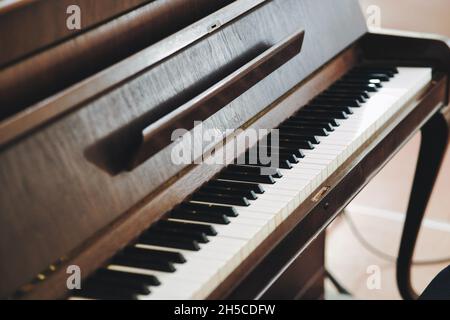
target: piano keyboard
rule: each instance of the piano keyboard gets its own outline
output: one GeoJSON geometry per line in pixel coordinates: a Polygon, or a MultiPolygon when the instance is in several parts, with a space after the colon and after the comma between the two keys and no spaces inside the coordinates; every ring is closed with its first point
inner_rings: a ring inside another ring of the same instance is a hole
{"type": "Polygon", "coordinates": [[[72,299],[201,299],[206,297],[283,221],[347,159],[385,123],[431,81],[431,68],[378,68],[360,67],[354,69],[279,126],[280,142],[278,153],[280,157],[279,167],[271,169],[271,175],[261,175],[259,165],[230,165],[169,214],[167,219],[160,221],[144,232],[136,243],[114,257],[106,267],[97,272],[83,283],[81,290],[74,292],[72,299]]]}

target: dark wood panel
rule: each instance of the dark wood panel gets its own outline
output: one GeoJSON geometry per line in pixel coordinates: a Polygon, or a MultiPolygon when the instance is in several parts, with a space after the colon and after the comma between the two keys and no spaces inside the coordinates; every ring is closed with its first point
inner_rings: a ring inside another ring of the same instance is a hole
{"type": "MultiPolygon", "coordinates": [[[[214,128],[221,130],[241,127],[285,93],[344,49],[365,32],[365,24],[356,2],[349,0],[344,3],[330,0],[320,2],[309,0],[284,0],[270,2],[150,70],[138,75],[130,81],[91,101],[79,109],[2,149],[0,156],[0,184],[9,186],[0,195],[0,223],[2,229],[0,233],[0,261],[9,261],[0,265],[0,272],[5,276],[0,288],[1,297],[33,279],[35,275],[60,258],[94,245],[91,238],[102,233],[107,226],[117,226],[119,217],[131,218],[133,210],[146,201],[151,193],[162,189],[166,183],[176,179],[188,166],[166,166],[170,162],[171,147],[166,148],[132,172],[112,176],[95,163],[86,159],[94,151],[108,161],[122,155],[98,143],[134,122],[134,131],[153,121],[207,88],[224,74],[249,60],[268,45],[274,44],[300,28],[306,29],[304,51],[298,56],[203,123],[205,129],[214,128]]],[[[152,221],[165,206],[153,203],[144,209],[145,215],[137,215],[133,229],[129,225],[125,228],[124,237],[132,238],[152,221]]],[[[90,253],[93,261],[102,261],[112,254],[110,249],[103,254],[101,250],[90,253]]],[[[117,247],[125,244],[103,239],[95,245],[98,249],[113,243],[117,247]]],[[[209,176],[203,173],[195,178],[183,180],[188,186],[209,176]]],[[[82,263],[83,270],[87,275],[93,266],[82,263]]],[[[62,288],[47,291],[50,296],[62,288]]],[[[126,146],[128,131],[121,142],[126,146]]]]}
{"type": "Polygon", "coordinates": [[[259,55],[212,86],[194,98],[143,129],[137,149],[133,156],[129,170],[133,169],[148,159],[162,149],[172,143],[171,136],[175,129],[182,128],[189,130],[193,129],[195,125],[195,121],[200,122],[205,120],[250,89],[259,82],[300,53],[304,37],[304,30],[299,30],[291,35],[270,47],[259,55]]]}
{"type": "Polygon", "coordinates": [[[435,183],[440,171],[450,140],[450,122],[446,115],[449,111],[444,109],[432,117],[421,129],[421,138],[419,154],[417,162],[416,169],[405,218],[397,259],[396,267],[397,283],[400,295],[406,300],[415,300],[419,298],[420,294],[415,292],[411,279],[411,273],[414,262],[413,259],[419,233],[422,223],[435,183]]]}
{"type": "MultiPolygon", "coordinates": [[[[2,69],[0,73],[0,104],[4,107],[0,108],[0,121],[9,118],[23,110],[53,95],[90,76],[99,72],[132,55],[228,4],[232,0],[220,0],[212,2],[207,0],[158,0],[150,3],[72,38],[2,69]]],[[[82,14],[97,10],[106,4],[104,0],[97,2],[89,0],[88,3],[96,8],[83,8],[82,14]]],[[[100,84],[90,83],[90,87],[98,88],[97,92],[101,89],[100,84]]],[[[55,12],[59,10],[62,3],[58,2],[58,6],[54,7],[55,12]]],[[[62,14],[55,14],[56,19],[62,14]]],[[[117,74],[117,69],[110,72],[117,74]]],[[[74,99],[72,105],[78,104],[74,99]]],[[[28,36],[22,36],[22,38],[29,39],[28,36]]],[[[47,2],[37,1],[36,4],[47,2]]],[[[114,1],[115,5],[121,1],[114,1]]]]}
{"type": "Polygon", "coordinates": [[[288,268],[261,298],[263,300],[317,300],[322,298],[324,294],[325,266],[325,232],[322,232],[288,268]]]}
{"type": "Polygon", "coordinates": [[[428,66],[433,68],[450,74],[450,39],[442,36],[396,31],[392,34],[386,33],[367,33],[363,38],[361,42],[362,48],[364,52],[364,56],[368,59],[372,59],[376,57],[380,62],[389,61],[400,66],[428,66]],[[383,48],[389,48],[387,51],[383,48]]]}
{"type": "MultiPolygon", "coordinates": [[[[178,32],[113,65],[54,95],[27,107],[12,116],[0,122],[0,148],[8,144],[33,130],[70,111],[74,111],[85,102],[98,96],[110,89],[122,84],[134,76],[152,67],[203,38],[215,30],[239,17],[267,0],[241,0],[213,13],[178,32]]],[[[11,101],[10,92],[16,96],[21,89],[35,91],[42,95],[55,89],[55,80],[56,86],[60,86],[58,78],[65,75],[70,79],[63,79],[62,83],[73,81],[71,71],[76,69],[75,76],[87,71],[77,71],[84,68],[84,55],[78,57],[78,44],[82,42],[81,52],[87,51],[89,55],[94,54],[96,62],[103,57],[98,57],[99,50],[105,50],[108,55],[112,46],[118,45],[118,53],[129,50],[124,43],[107,40],[119,31],[110,30],[118,28],[126,33],[125,41],[132,41],[131,47],[135,48],[134,38],[128,36],[131,27],[143,24],[154,25],[154,29],[162,29],[155,27],[158,23],[167,23],[166,19],[160,19],[170,12],[170,17],[174,17],[174,7],[149,5],[133,12],[129,15],[124,16],[87,34],[49,50],[42,54],[31,58],[0,73],[0,83],[11,85],[9,78],[18,83],[19,89],[12,86],[11,90],[3,90],[3,98],[11,101]],[[74,60],[68,71],[60,67],[67,65],[58,59],[68,60],[68,58],[74,60]],[[45,70],[43,79],[39,78],[39,70],[45,70]],[[68,50],[69,55],[57,54],[68,50]],[[100,42],[95,41],[99,36],[100,42]],[[130,20],[134,25],[129,25],[130,20]],[[38,63],[41,59],[43,64],[38,63]],[[51,64],[46,66],[46,62],[51,64]],[[54,69],[52,73],[49,69],[54,69]],[[39,88],[44,90],[35,90],[39,88]]],[[[6,113],[11,111],[15,112],[17,102],[13,99],[12,107],[6,108],[6,113]]],[[[142,41],[148,41],[148,36],[145,31],[142,41]]],[[[133,36],[143,34],[139,27],[138,32],[134,32],[133,36]]],[[[169,29],[181,23],[179,18],[177,24],[170,24],[169,29]]],[[[192,12],[188,11],[188,18],[192,19],[192,12]]],[[[24,99],[38,99],[32,95],[24,99]]],[[[88,65],[96,64],[88,59],[88,65]]],[[[184,16],[183,10],[177,12],[184,16]]]]}
{"type": "MultiPolygon", "coordinates": [[[[97,269],[108,259],[142,232],[152,223],[156,221],[177,204],[183,201],[186,197],[221,170],[225,165],[210,165],[204,164],[189,167],[185,169],[151,194],[144,198],[116,221],[100,232],[76,251],[69,255],[71,259],[62,263],[57,271],[52,273],[47,280],[41,283],[26,297],[35,298],[48,298],[62,296],[65,291],[65,287],[61,285],[66,277],[65,269],[67,265],[74,264],[80,266],[85,277],[97,269]]],[[[246,126],[255,129],[272,128],[278,125],[301,106],[330,85],[356,63],[358,58],[357,50],[351,48],[322,68],[321,72],[312,76],[300,83],[287,94],[269,107],[262,115],[249,122],[246,126]]],[[[243,271],[250,266],[242,264],[243,271]]],[[[245,139],[244,135],[235,139],[245,139]]],[[[245,150],[237,150],[238,153],[245,150]]],[[[226,161],[232,161],[229,157],[226,161]]]]}
{"type": "Polygon", "coordinates": [[[23,57],[64,39],[85,31],[94,26],[104,21],[115,17],[152,0],[123,0],[119,1],[101,0],[35,0],[31,1],[25,0],[10,1],[6,4],[0,4],[0,43],[2,43],[2,49],[0,52],[0,67],[17,60],[23,57]],[[68,17],[66,10],[71,5],[78,5],[81,10],[82,30],[69,30],[66,26],[66,21],[68,17]]]}

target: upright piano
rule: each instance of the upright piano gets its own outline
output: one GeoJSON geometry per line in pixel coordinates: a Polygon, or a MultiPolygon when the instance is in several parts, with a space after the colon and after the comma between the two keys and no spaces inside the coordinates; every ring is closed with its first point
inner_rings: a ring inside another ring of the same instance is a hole
{"type": "Polygon", "coordinates": [[[0,298],[12,299],[323,299],[325,229],[358,193],[415,133],[422,132],[421,150],[397,264],[399,286],[404,298],[415,298],[409,271],[417,233],[447,144],[449,116],[448,110],[450,59],[449,40],[433,35],[368,30],[357,0],[126,0],[122,1],[88,0],[0,0],[0,217],[0,298]],[[70,25],[68,19],[79,19],[80,26],[70,25]],[[70,282],[78,275],[82,283],[70,282]]]}

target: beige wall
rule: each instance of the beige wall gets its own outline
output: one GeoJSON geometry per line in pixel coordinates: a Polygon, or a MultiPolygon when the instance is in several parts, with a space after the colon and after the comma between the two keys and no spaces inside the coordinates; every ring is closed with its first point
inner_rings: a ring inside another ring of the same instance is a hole
{"type": "Polygon", "coordinates": [[[368,5],[376,5],[380,7],[381,11],[381,27],[424,32],[436,33],[450,37],[450,0],[360,0],[364,12],[368,5]]]}

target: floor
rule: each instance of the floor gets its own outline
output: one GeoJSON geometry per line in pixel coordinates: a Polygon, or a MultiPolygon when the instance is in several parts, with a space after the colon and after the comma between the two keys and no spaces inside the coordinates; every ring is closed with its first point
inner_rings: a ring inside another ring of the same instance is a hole
{"type": "MultiPolygon", "coordinates": [[[[328,230],[326,259],[327,268],[352,295],[353,299],[400,299],[395,280],[395,264],[392,259],[396,256],[409,194],[412,182],[421,136],[415,136],[346,209],[346,216],[342,216],[333,223],[328,230]],[[367,249],[367,244],[382,253],[383,258],[367,249]],[[365,247],[360,240],[367,242],[365,247]],[[353,223],[354,229],[350,228],[353,223]]],[[[416,0],[360,0],[364,12],[374,12],[367,7],[374,5],[379,8],[381,27],[442,34],[450,37],[450,22],[448,15],[450,4],[449,0],[432,0],[428,1],[416,0]]],[[[450,256],[450,151],[448,151],[426,215],[426,220],[420,234],[415,256],[415,260],[431,260],[450,256]]],[[[416,291],[421,292],[433,277],[450,262],[429,265],[418,265],[413,268],[413,283],[416,291]]],[[[327,282],[327,297],[331,299],[347,297],[337,296],[334,287],[327,282]]]]}
{"type": "MultiPolygon", "coordinates": [[[[411,186],[420,140],[420,136],[416,136],[382,171],[358,196],[346,209],[346,214],[351,220],[343,216],[334,222],[328,231],[326,259],[328,269],[352,295],[356,299],[400,299],[395,282],[395,264],[393,260],[397,253],[409,191],[411,186]],[[381,257],[368,250],[361,242],[357,234],[372,246],[393,258],[381,257]],[[356,232],[351,227],[352,223],[356,232]]],[[[434,191],[426,216],[426,220],[420,234],[415,256],[415,260],[433,260],[444,257],[450,257],[450,183],[450,150],[446,156],[445,161],[434,191]]],[[[450,264],[449,262],[430,265],[418,265],[413,268],[413,283],[416,290],[420,293],[435,275],[446,266],[450,264]]],[[[329,297],[333,298],[334,289],[327,285],[329,297]]]]}
{"type": "MultiPolygon", "coordinates": [[[[326,259],[327,259],[327,268],[334,276],[352,295],[352,299],[400,299],[395,280],[395,264],[392,260],[397,252],[406,208],[419,148],[420,136],[416,136],[382,171],[349,206],[346,211],[347,218],[341,217],[335,221],[328,231],[326,259]],[[367,244],[384,253],[383,257],[367,249],[367,244]],[[361,241],[367,241],[364,247],[361,241]],[[386,254],[393,257],[384,257],[386,254]],[[353,223],[354,229],[350,228],[353,223]]],[[[450,37],[450,21],[448,17],[450,6],[448,0],[432,0],[428,1],[416,0],[360,0],[363,12],[373,12],[373,8],[366,11],[367,7],[375,5],[379,8],[381,27],[442,34],[450,37]]],[[[426,220],[420,234],[415,256],[415,260],[430,260],[450,256],[450,150],[447,155],[426,215],[426,220]]],[[[418,265],[413,268],[413,283],[416,291],[421,292],[435,275],[450,263],[450,262],[429,265],[418,265]]],[[[336,290],[327,282],[327,298],[332,299],[340,299],[349,297],[336,295],[336,290]]]]}

